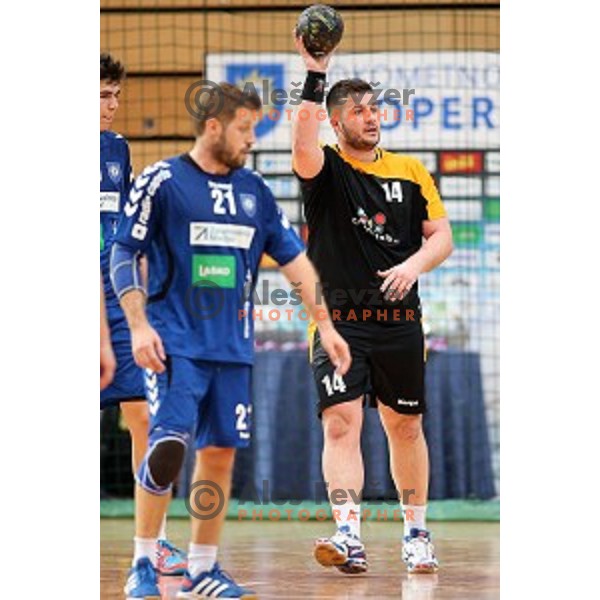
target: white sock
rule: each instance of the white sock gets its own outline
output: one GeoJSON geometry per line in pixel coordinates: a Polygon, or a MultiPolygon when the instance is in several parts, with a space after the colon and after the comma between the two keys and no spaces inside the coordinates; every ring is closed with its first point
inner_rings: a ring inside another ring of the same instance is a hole
{"type": "Polygon", "coordinates": [[[197,576],[200,572],[209,571],[213,567],[216,561],[218,546],[214,545],[208,545],[189,543],[188,562],[188,570],[192,578],[197,576]]]}
{"type": "Polygon", "coordinates": [[[161,528],[158,537],[159,540],[165,540],[167,539],[166,526],[166,520],[167,518],[165,514],[162,521],[161,526],[161,528]]]}
{"type": "Polygon", "coordinates": [[[351,502],[346,502],[346,503],[339,505],[332,504],[332,514],[336,523],[337,529],[345,525],[349,526],[350,532],[360,538],[360,519],[361,517],[360,504],[356,504],[351,502]]]}
{"type": "Polygon", "coordinates": [[[404,537],[410,536],[410,530],[414,528],[426,530],[426,515],[427,505],[402,505],[402,509],[404,520],[404,537]]]}
{"type": "Polygon", "coordinates": [[[157,563],[156,548],[157,538],[144,538],[134,537],[134,555],[132,563],[133,567],[141,557],[148,557],[155,567],[157,563]]]}

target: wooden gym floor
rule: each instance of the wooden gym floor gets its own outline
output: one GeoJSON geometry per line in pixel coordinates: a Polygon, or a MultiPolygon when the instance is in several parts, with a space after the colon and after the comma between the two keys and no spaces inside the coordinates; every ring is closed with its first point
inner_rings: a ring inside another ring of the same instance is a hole
{"type": "MultiPolygon", "coordinates": [[[[400,558],[401,523],[369,522],[362,524],[362,539],[365,544],[370,568],[366,575],[346,576],[333,569],[322,568],[312,557],[312,546],[315,538],[333,533],[330,523],[308,522],[275,522],[227,521],[218,561],[239,583],[252,588],[261,600],[272,600],[281,598],[302,599],[345,600],[365,598],[416,600],[490,600],[499,598],[499,523],[479,522],[430,522],[437,554],[441,567],[437,575],[408,575],[400,558]]],[[[122,590],[131,559],[133,530],[132,520],[101,520],[101,599],[125,598],[122,590]]],[[[173,519],[168,524],[169,539],[186,550],[190,526],[187,520],[173,519]]],[[[160,584],[164,599],[174,598],[181,578],[161,578],[160,584]]]]}

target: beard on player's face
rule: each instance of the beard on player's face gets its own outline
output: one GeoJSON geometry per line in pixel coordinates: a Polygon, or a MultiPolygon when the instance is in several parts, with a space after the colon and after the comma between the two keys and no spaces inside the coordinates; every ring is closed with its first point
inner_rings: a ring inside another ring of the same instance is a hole
{"type": "Polygon", "coordinates": [[[380,138],[380,132],[378,128],[376,129],[370,127],[368,132],[358,131],[354,131],[350,128],[340,121],[339,124],[339,128],[340,132],[338,133],[347,145],[356,150],[373,150],[379,144],[380,138]]]}
{"type": "Polygon", "coordinates": [[[236,147],[227,139],[227,127],[223,128],[219,137],[213,147],[213,152],[214,158],[231,169],[236,169],[242,167],[246,162],[247,154],[246,150],[247,146],[244,144],[242,148],[236,147]]]}

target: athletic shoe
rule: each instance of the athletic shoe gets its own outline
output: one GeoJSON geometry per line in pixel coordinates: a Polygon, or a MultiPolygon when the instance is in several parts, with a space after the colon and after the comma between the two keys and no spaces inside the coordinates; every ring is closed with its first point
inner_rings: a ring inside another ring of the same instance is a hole
{"type": "Polygon", "coordinates": [[[402,559],[407,565],[408,573],[422,573],[429,574],[437,572],[439,565],[434,553],[434,547],[430,540],[430,535],[429,531],[412,528],[409,535],[404,538],[402,553],[402,559]]]}
{"type": "Polygon", "coordinates": [[[148,557],[141,557],[135,564],[129,572],[126,584],[124,590],[127,600],[134,599],[161,599],[161,594],[157,584],[158,574],[148,557]]]}
{"type": "Polygon", "coordinates": [[[316,560],[323,566],[328,567],[335,566],[342,572],[346,574],[355,574],[367,572],[368,565],[364,546],[358,537],[350,532],[349,526],[343,525],[331,538],[319,538],[315,544],[314,555],[316,560]]]}
{"type": "Polygon", "coordinates": [[[226,572],[222,571],[218,563],[216,563],[211,570],[202,572],[197,576],[193,578],[186,571],[182,586],[175,597],[182,599],[215,598],[226,598],[232,600],[255,600],[258,598],[254,592],[237,585],[233,579],[226,572]]]}
{"type": "Polygon", "coordinates": [[[166,540],[157,540],[157,569],[160,575],[167,576],[180,576],[184,575],[187,569],[187,557],[185,553],[170,543],[166,540]]]}

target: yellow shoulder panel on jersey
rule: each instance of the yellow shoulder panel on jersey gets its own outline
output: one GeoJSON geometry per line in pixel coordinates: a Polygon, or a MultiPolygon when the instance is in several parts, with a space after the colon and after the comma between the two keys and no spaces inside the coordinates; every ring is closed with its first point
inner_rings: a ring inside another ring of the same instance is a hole
{"type": "Polygon", "coordinates": [[[376,160],[372,162],[362,162],[343,153],[337,144],[331,147],[338,153],[341,158],[355,169],[371,175],[388,179],[401,179],[410,181],[420,186],[421,192],[427,203],[427,212],[429,220],[445,217],[447,214],[431,175],[419,160],[411,156],[398,154],[386,151],[380,148],[376,148],[376,160]]]}

